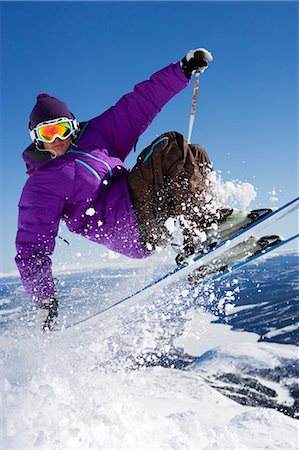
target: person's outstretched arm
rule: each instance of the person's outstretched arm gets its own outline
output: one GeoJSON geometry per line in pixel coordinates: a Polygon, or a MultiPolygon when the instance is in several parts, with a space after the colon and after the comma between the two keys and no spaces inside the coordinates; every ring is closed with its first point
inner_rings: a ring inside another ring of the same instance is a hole
{"type": "Polygon", "coordinates": [[[112,151],[112,156],[117,156],[124,160],[131,150],[139,137],[146,129],[165,104],[172,98],[189,84],[189,80],[193,72],[198,69],[204,70],[207,66],[211,56],[205,49],[199,49],[196,51],[191,51],[179,62],[171,64],[159,71],[153,74],[150,79],[137,84],[132,92],[124,96],[112,107],[101,115],[95,118],[90,121],[88,127],[91,131],[95,129],[99,131],[109,144],[112,151]]]}

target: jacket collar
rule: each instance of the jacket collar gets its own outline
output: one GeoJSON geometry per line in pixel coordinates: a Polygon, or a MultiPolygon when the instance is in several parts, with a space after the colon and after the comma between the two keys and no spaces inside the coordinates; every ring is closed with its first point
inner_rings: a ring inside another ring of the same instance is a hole
{"type": "Polygon", "coordinates": [[[23,158],[26,164],[27,170],[28,168],[28,173],[31,173],[32,171],[40,168],[52,161],[51,154],[50,152],[42,152],[36,149],[34,142],[27,147],[23,153],[23,158]]]}

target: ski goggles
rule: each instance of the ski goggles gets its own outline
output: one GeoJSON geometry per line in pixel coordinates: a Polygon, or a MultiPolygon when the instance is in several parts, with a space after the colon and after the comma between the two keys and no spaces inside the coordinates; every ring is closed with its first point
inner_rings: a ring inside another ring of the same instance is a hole
{"type": "Polygon", "coordinates": [[[48,143],[52,143],[57,138],[64,140],[71,136],[78,128],[78,124],[76,119],[70,119],[64,117],[52,120],[41,123],[37,125],[34,129],[29,131],[32,141],[38,140],[44,142],[48,143]]]}

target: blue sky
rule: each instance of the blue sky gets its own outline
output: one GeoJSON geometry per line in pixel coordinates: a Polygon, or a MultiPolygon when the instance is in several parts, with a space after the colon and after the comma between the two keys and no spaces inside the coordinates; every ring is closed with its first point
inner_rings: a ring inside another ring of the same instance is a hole
{"type": "MultiPolygon", "coordinates": [[[[99,114],[116,102],[122,95],[130,91],[134,85],[169,63],[181,59],[189,49],[204,46],[213,53],[214,61],[201,78],[198,108],[193,134],[193,142],[198,142],[205,146],[216,168],[221,170],[224,180],[238,180],[252,182],[258,194],[254,207],[269,206],[270,191],[275,187],[280,205],[297,194],[298,114],[298,2],[1,2],[1,9],[1,98],[1,250],[0,273],[14,270],[14,243],[17,219],[17,205],[23,185],[27,177],[21,154],[30,141],[27,129],[29,115],[38,93],[45,92],[63,99],[79,120],[85,120],[99,114]]],[[[138,152],[162,132],[175,130],[187,135],[192,91],[191,86],[171,100],[138,142],[138,152]]],[[[76,249],[89,254],[91,244],[75,237],[71,251],[57,250],[67,263],[76,249]]],[[[137,155],[133,153],[126,162],[132,167],[137,155]]],[[[284,230],[294,231],[295,220],[284,230]]]]}

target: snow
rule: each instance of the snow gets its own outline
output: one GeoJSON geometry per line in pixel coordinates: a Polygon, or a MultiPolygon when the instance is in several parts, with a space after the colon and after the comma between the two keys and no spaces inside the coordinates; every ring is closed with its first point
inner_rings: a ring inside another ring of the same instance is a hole
{"type": "Polygon", "coordinates": [[[236,340],[240,343],[248,343],[253,344],[257,342],[258,338],[257,334],[242,332],[240,333],[231,331],[227,325],[219,324],[216,326],[211,325],[211,321],[214,317],[210,314],[202,311],[190,312],[189,313],[189,319],[186,324],[183,335],[176,339],[175,344],[179,347],[183,347],[187,353],[195,355],[201,355],[213,348],[217,347],[220,342],[222,347],[236,340]]]}
{"type": "MultiPolygon", "coordinates": [[[[225,397],[207,385],[201,374],[157,367],[132,372],[101,370],[96,368],[95,361],[103,353],[102,336],[93,330],[92,336],[84,340],[84,345],[74,346],[65,335],[62,343],[29,340],[23,345],[17,345],[6,370],[3,386],[4,404],[4,449],[27,449],[107,449],[150,450],[154,448],[174,450],[181,449],[226,449],[234,450],[257,448],[281,449],[296,448],[296,421],[273,410],[245,407],[225,397]]],[[[236,358],[239,354],[236,348],[232,354],[236,358]]]]}
{"type": "Polygon", "coordinates": [[[278,196],[277,198],[276,188],[273,187],[272,191],[268,193],[270,196],[269,198],[270,202],[275,203],[277,203],[279,200],[278,196]]]}
{"type": "Polygon", "coordinates": [[[168,231],[169,234],[173,235],[175,228],[175,223],[174,219],[170,217],[171,218],[169,218],[165,221],[164,225],[168,231]]]}
{"type": "Polygon", "coordinates": [[[88,208],[85,212],[86,215],[91,216],[95,215],[96,211],[95,209],[90,207],[91,208],[88,208]]]}
{"type": "Polygon", "coordinates": [[[268,338],[280,335],[280,334],[284,334],[285,332],[296,331],[299,329],[299,325],[298,323],[296,324],[287,326],[282,328],[278,330],[274,330],[267,333],[265,336],[269,337],[268,338]]]}
{"type": "MultiPolygon", "coordinates": [[[[217,305],[225,297],[234,309],[229,311],[229,318],[235,313],[247,316],[257,304],[238,305],[236,288],[242,289],[240,274],[234,273],[230,280],[225,280],[220,298],[216,287],[209,286],[195,299],[201,307],[187,307],[193,300],[188,293],[186,284],[168,288],[145,302],[110,310],[78,326],[46,336],[38,335],[33,322],[35,311],[24,309],[25,296],[17,281],[10,279],[7,294],[3,294],[0,345],[3,411],[2,449],[7,450],[31,449],[46,450],[74,450],[79,449],[114,450],[194,450],[297,449],[297,420],[272,408],[245,406],[220,393],[228,385],[220,378],[218,373],[250,376],[278,394],[273,399],[290,408],[295,404],[285,383],[263,378],[263,371],[275,371],[284,366],[282,361],[296,361],[296,346],[259,342],[259,334],[243,331],[234,331],[228,324],[216,323],[214,314],[203,309],[203,305],[217,305]],[[145,358],[150,348],[157,348],[161,352],[174,348],[200,357],[193,365],[184,370],[155,366],[131,370],[132,355],[143,352],[145,358]]],[[[168,261],[159,267],[149,259],[142,266],[116,270],[116,261],[114,267],[102,271],[60,276],[61,317],[68,323],[93,314],[118,300],[116,293],[123,297],[157,276],[157,270],[164,271],[168,261]]],[[[259,305],[269,311],[268,296],[264,286],[270,271],[256,270],[262,295],[259,305]]],[[[272,267],[281,275],[288,270],[288,265],[284,270],[271,258],[272,267]]],[[[252,267],[249,273],[254,276],[255,272],[252,267]]],[[[264,317],[260,309],[259,319],[264,317]]],[[[291,373],[287,382],[292,382],[291,373]]]]}
{"type": "Polygon", "coordinates": [[[256,192],[253,185],[247,182],[243,182],[223,181],[219,172],[212,171],[208,176],[211,183],[215,200],[216,203],[225,206],[231,205],[232,206],[238,206],[242,210],[246,210],[249,206],[252,201],[256,198],[256,192]]]}
{"type": "Polygon", "coordinates": [[[19,448],[57,449],[146,449],[150,450],[154,448],[174,450],[187,449],[226,449],[236,450],[252,448],[258,441],[258,448],[292,448],[292,439],[295,443],[295,421],[273,411],[247,409],[215,392],[196,376],[182,375],[179,371],[171,370],[166,374],[163,368],[155,368],[127,374],[80,373],[73,377],[72,383],[65,377],[58,377],[48,372],[36,375],[24,386],[14,389],[6,382],[5,389],[8,398],[7,407],[11,417],[7,421],[8,436],[5,443],[7,450],[19,448]],[[22,418],[24,422],[15,420],[15,416],[22,418]],[[219,412],[220,404],[223,409],[219,412]]]}

